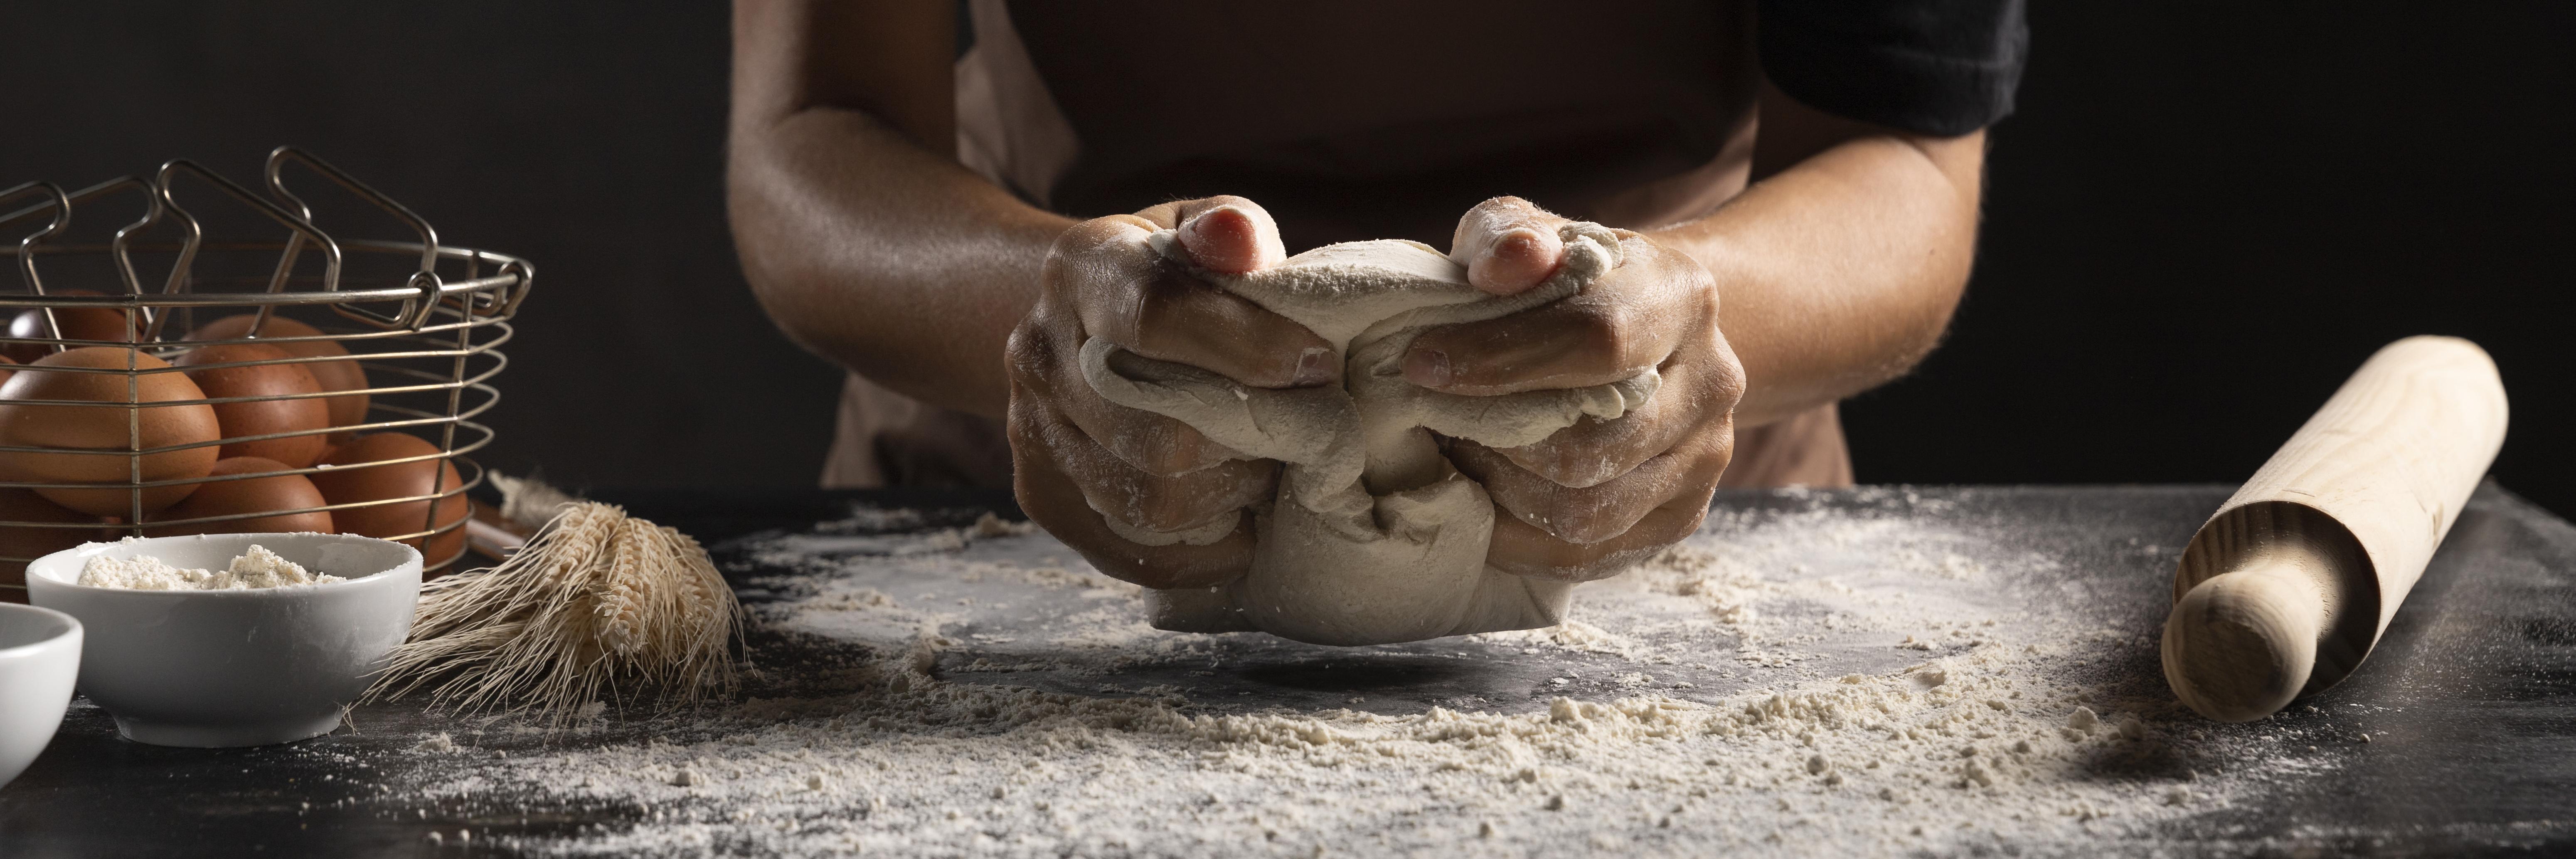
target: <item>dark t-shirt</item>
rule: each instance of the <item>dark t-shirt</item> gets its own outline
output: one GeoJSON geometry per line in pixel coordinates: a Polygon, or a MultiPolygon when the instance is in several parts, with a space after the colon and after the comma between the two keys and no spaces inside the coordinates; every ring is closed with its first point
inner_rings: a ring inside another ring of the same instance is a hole
{"type": "MultiPolygon", "coordinates": [[[[1153,0],[1112,5],[1051,0],[968,0],[972,44],[958,62],[959,159],[1037,205],[1080,218],[1132,212],[1163,201],[1232,193],[1254,199],[1273,215],[1291,252],[1338,241],[1405,237],[1446,248],[1457,218],[1477,201],[1517,194],[1564,215],[1637,229],[1701,215],[1742,189],[1748,175],[1757,96],[1765,76],[1800,102],[1836,115],[1927,134],[1967,134],[2009,114],[2027,43],[2022,0],[1604,0],[1579,4],[1517,0],[1312,0],[1292,4],[1153,0]]],[[[914,402],[852,376],[825,485],[1008,484],[1008,452],[995,422],[914,402]]],[[[1771,426],[1742,428],[1728,485],[1834,484],[1852,479],[1831,406],[1771,426]]]]}
{"type": "Polygon", "coordinates": [[[1924,134],[1961,135],[1986,127],[2011,113],[2029,42],[2022,0],[1948,0],[1942,3],[1899,0],[1764,0],[1760,4],[1759,53],[1763,70],[1774,84],[1807,105],[1841,116],[1924,134]]]}

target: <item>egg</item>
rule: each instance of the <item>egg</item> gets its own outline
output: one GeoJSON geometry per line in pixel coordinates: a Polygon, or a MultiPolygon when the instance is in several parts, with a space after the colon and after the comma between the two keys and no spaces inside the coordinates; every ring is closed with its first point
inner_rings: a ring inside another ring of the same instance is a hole
{"type": "MultiPolygon", "coordinates": [[[[363,391],[369,386],[364,372],[356,360],[314,362],[303,365],[326,391],[363,391]]],[[[241,314],[216,320],[189,333],[184,338],[191,341],[237,339],[248,336],[256,314],[241,314]]],[[[361,393],[325,399],[331,426],[354,426],[365,422],[369,399],[368,394],[361,393]]],[[[329,340],[269,343],[295,357],[324,357],[347,356],[352,354],[338,342],[329,340]]],[[[262,337],[323,337],[323,332],[303,322],[280,316],[273,316],[259,331],[262,337]]]]}
{"type": "MultiPolygon", "coordinates": [[[[402,433],[377,433],[360,436],[330,452],[323,462],[324,469],[311,475],[312,482],[333,505],[452,492],[463,483],[456,467],[442,459],[375,465],[368,464],[442,453],[438,447],[418,437],[402,433]]],[[[333,517],[338,532],[383,538],[426,531],[432,502],[422,500],[336,510],[333,517]]],[[[461,527],[438,534],[424,553],[427,566],[436,567],[464,552],[465,534],[461,527]]],[[[442,527],[461,522],[468,515],[470,504],[461,492],[437,501],[436,522],[442,527]]],[[[418,547],[421,539],[414,537],[403,542],[418,547]]]]}
{"type": "MultiPolygon", "coordinates": [[[[156,523],[200,518],[321,507],[330,503],[305,475],[281,474],[235,480],[209,480],[180,502],[146,518],[144,534],[153,537],[192,534],[286,532],[334,532],[334,517],[330,511],[314,511],[190,524],[160,525],[156,523]]],[[[265,458],[244,456],[221,458],[209,472],[209,477],[291,471],[285,463],[265,458]]]]}
{"type": "MultiPolygon", "coordinates": [[[[114,539],[116,533],[110,529],[92,528],[0,525],[0,558],[15,558],[24,560],[0,560],[0,585],[23,585],[26,561],[91,541],[114,539]]],[[[0,488],[0,522],[55,523],[66,525],[94,525],[103,523],[102,519],[65,508],[24,489],[0,488]]],[[[24,591],[0,588],[0,602],[25,602],[24,591]]]]}
{"type": "MultiPolygon", "coordinates": [[[[279,433],[311,433],[271,439],[225,443],[220,449],[219,457],[261,457],[295,468],[309,467],[321,459],[329,444],[322,431],[331,426],[325,401],[316,397],[213,404],[224,439],[279,433]]],[[[185,373],[209,398],[268,397],[322,393],[324,389],[303,364],[272,364],[266,365],[190,369],[185,373]]],[[[191,368],[207,365],[288,359],[292,356],[276,346],[260,344],[204,346],[182,354],[172,365],[191,368]]]]}
{"type": "MultiPolygon", "coordinates": [[[[139,326],[129,325],[129,318],[122,309],[96,308],[58,308],[53,308],[61,338],[126,342],[136,342],[139,338],[134,335],[139,326]]],[[[22,311],[10,321],[7,333],[12,338],[43,338],[48,336],[44,326],[44,311],[40,308],[30,308],[22,311]]],[[[10,343],[0,349],[0,353],[18,363],[30,363],[54,351],[53,345],[30,343],[10,343]]],[[[91,290],[67,289],[51,292],[57,296],[96,296],[105,294],[91,290]]]]}
{"type": "Polygon", "coordinates": [[[34,491],[54,503],[97,516],[125,516],[137,499],[146,514],[170,506],[188,495],[198,484],[182,483],[137,490],[130,488],[134,455],[125,451],[204,444],[140,456],[143,481],[187,480],[204,476],[214,465],[221,433],[214,408],[204,403],[140,407],[31,404],[24,400],[60,400],[110,404],[153,403],[204,399],[203,391],[182,373],[74,373],[47,368],[94,368],[151,370],[171,367],[167,362],[134,350],[116,347],[85,347],[43,357],[0,384],[0,445],[55,448],[45,452],[0,452],[0,475],[14,481],[102,485],[98,488],[41,488],[34,491]]]}
{"type": "MultiPolygon", "coordinates": [[[[0,367],[13,368],[20,363],[4,355],[0,355],[0,367]]],[[[15,369],[0,369],[0,384],[5,384],[6,380],[15,373],[15,369]]]]}

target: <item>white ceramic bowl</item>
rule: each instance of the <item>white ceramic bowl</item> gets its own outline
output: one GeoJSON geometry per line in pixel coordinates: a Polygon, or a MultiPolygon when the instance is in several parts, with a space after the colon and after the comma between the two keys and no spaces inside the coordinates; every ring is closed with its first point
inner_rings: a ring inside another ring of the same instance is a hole
{"type": "Polygon", "coordinates": [[[344,705],[357,699],[388,652],[408,636],[421,584],[422,556],[410,546],[366,537],[312,533],[186,535],[89,544],[34,560],[26,570],[31,603],[68,613],[87,628],[79,669],[79,690],[113,716],[123,736],[141,743],[186,747],[230,747],[283,743],[328,733],[340,724],[344,705]],[[76,584],[81,568],[93,556],[151,556],[181,568],[222,569],[254,543],[314,572],[347,577],[347,582],[245,590],[161,591],[89,587],[76,584]]]}
{"type": "Polygon", "coordinates": [[[0,786],[5,786],[28,766],[51,741],[67,708],[81,661],[83,627],[75,618],[58,611],[26,605],[0,603],[0,786]]]}

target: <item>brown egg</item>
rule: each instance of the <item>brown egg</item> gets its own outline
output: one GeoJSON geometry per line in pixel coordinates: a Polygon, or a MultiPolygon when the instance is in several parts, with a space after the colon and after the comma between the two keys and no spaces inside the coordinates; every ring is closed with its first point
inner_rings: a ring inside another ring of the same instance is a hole
{"type": "MultiPolygon", "coordinates": [[[[322,431],[332,425],[324,399],[311,398],[213,404],[224,439],[287,432],[313,433],[265,440],[227,443],[220,448],[220,457],[258,457],[277,461],[293,468],[309,467],[319,460],[329,445],[322,431]]],[[[270,365],[192,369],[185,374],[210,398],[220,398],[317,394],[324,390],[303,364],[270,365]]],[[[257,344],[203,346],[180,355],[172,365],[185,367],[254,361],[283,360],[292,356],[276,346],[257,344]]]]}
{"type": "MultiPolygon", "coordinates": [[[[334,532],[334,516],[327,510],[188,524],[156,524],[180,520],[327,506],[329,502],[305,475],[278,474],[265,477],[204,483],[186,499],[147,518],[144,534],[152,537],[203,533],[334,532]]],[[[226,457],[215,464],[209,477],[288,471],[290,467],[281,462],[257,457],[226,457]]]]}
{"type": "MultiPolygon", "coordinates": [[[[4,355],[0,355],[0,367],[14,367],[20,363],[4,355]]],[[[15,369],[0,369],[0,384],[5,384],[6,380],[15,373],[15,369]]]]}
{"type": "MultiPolygon", "coordinates": [[[[0,445],[54,448],[60,452],[0,453],[0,475],[14,481],[101,484],[101,488],[43,488],[34,490],[47,499],[77,511],[102,516],[126,515],[138,495],[145,513],[171,506],[197,487],[186,483],[132,490],[132,451],[213,442],[222,437],[213,407],[201,403],[128,409],[120,405],[204,399],[196,384],[179,372],[141,374],[50,372],[48,367],[127,369],[161,369],[171,365],[150,355],[119,347],[85,347],[43,357],[0,384],[0,445]],[[17,400],[67,400],[118,405],[37,405],[17,400]],[[128,431],[139,428],[139,448],[128,431]]],[[[143,481],[184,480],[205,476],[219,455],[211,444],[140,456],[143,481]]]]}
{"type": "MultiPolygon", "coordinates": [[[[126,342],[137,342],[136,332],[139,328],[139,315],[131,327],[124,310],[101,308],[58,308],[53,309],[61,338],[126,342]]],[[[31,308],[22,311],[11,320],[7,332],[13,338],[46,338],[43,309],[31,308]]],[[[10,343],[0,349],[0,353],[18,363],[31,363],[55,350],[48,344],[10,343]]],[[[86,295],[96,296],[105,294],[91,290],[65,289],[49,293],[58,296],[86,295]]]]}
{"type": "MultiPolygon", "coordinates": [[[[364,372],[356,360],[314,362],[303,365],[326,391],[362,391],[369,386],[364,372]]],[[[248,336],[256,314],[241,314],[216,320],[187,334],[186,340],[236,339],[248,336]]],[[[352,426],[365,422],[369,396],[361,393],[326,399],[331,426],[352,426]]],[[[351,353],[337,341],[316,340],[271,344],[297,357],[321,357],[346,356],[351,353]]],[[[305,337],[322,336],[323,332],[303,322],[273,315],[260,331],[262,337],[305,337]]]]}
{"type": "MultiPolygon", "coordinates": [[[[109,529],[0,525],[0,558],[15,558],[24,560],[0,560],[0,585],[23,585],[26,561],[92,541],[115,539],[118,533],[109,529]]],[[[0,522],[60,523],[68,525],[99,524],[103,519],[63,508],[25,489],[0,488],[0,522]]],[[[25,602],[25,592],[14,588],[0,588],[0,602],[25,602]]]]}
{"type": "MultiPolygon", "coordinates": [[[[328,468],[311,475],[313,484],[334,505],[451,492],[463,483],[456,467],[443,460],[425,460],[385,465],[365,464],[441,453],[437,446],[410,434],[388,432],[363,435],[333,450],[323,462],[328,468]]],[[[339,532],[384,538],[427,530],[431,501],[423,500],[336,510],[333,519],[339,532]]],[[[439,534],[424,552],[427,567],[436,567],[464,552],[465,536],[462,527],[439,534]]],[[[443,527],[464,520],[471,505],[460,492],[437,501],[437,524],[443,527]]],[[[419,537],[403,541],[419,547],[419,537]]]]}

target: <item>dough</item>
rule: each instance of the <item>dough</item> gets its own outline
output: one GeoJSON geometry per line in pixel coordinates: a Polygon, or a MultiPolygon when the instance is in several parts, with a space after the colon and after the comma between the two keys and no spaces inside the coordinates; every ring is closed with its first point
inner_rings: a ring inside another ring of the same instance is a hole
{"type": "MultiPolygon", "coordinates": [[[[1081,346],[1079,363],[1086,381],[1108,401],[1176,418],[1245,457],[1281,460],[1284,466],[1278,498],[1255,510],[1258,543],[1249,573],[1211,588],[1152,592],[1154,625],[1167,630],[1210,632],[1259,630],[1306,642],[1339,645],[1391,643],[1470,633],[1552,626],[1562,619],[1571,584],[1502,574],[1484,565],[1495,510],[1482,486],[1458,473],[1440,452],[1433,433],[1505,448],[1535,443],[1587,416],[1613,421],[1646,402],[1660,379],[1652,367],[1611,385],[1482,397],[1445,394],[1410,385],[1401,375],[1401,358],[1414,337],[1427,327],[1494,318],[1572,295],[1621,261],[1617,236],[1598,224],[1578,223],[1561,228],[1567,261],[1545,284],[1516,296],[1494,297],[1470,286],[1464,268],[1425,244],[1397,239],[1348,243],[1311,250],[1272,268],[1238,276],[1199,272],[1207,281],[1308,327],[1342,352],[1346,370],[1343,386],[1287,390],[1249,388],[1199,368],[1146,359],[1095,337],[1081,346]]],[[[1102,512],[1111,529],[1142,544],[1207,544],[1223,538],[1239,521],[1229,516],[1185,532],[1152,532],[1102,512]]],[[[1185,265],[1189,261],[1173,233],[1164,230],[1148,239],[1158,252],[1185,265]]]]}

